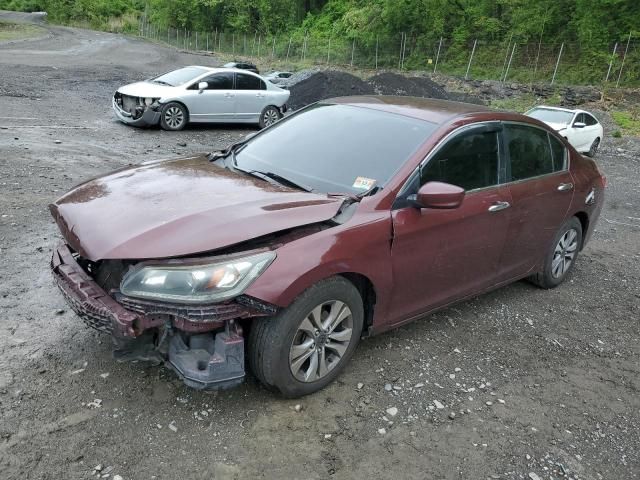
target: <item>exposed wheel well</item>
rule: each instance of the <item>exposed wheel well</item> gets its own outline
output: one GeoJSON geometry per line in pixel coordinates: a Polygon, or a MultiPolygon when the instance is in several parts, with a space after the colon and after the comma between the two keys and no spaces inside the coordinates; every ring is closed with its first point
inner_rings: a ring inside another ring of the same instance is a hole
{"type": "Polygon", "coordinates": [[[340,274],[356,286],[363,300],[364,312],[365,315],[363,329],[363,335],[367,335],[373,324],[373,317],[376,301],[376,293],[373,284],[366,276],[356,273],[349,273],[340,274]]]}
{"type": "Polygon", "coordinates": [[[584,240],[586,233],[587,230],[589,226],[589,219],[588,215],[584,212],[579,212],[575,214],[575,216],[580,221],[582,229],[582,244],[580,245],[580,249],[581,251],[584,245],[584,240]]]}

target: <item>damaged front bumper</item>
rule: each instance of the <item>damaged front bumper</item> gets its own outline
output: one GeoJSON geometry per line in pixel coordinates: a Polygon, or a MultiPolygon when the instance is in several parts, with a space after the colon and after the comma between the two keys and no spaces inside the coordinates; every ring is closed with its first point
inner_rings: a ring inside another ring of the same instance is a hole
{"type": "Polygon", "coordinates": [[[245,318],[269,315],[273,307],[248,298],[213,305],[191,306],[145,302],[123,296],[116,291],[108,293],[83,269],[70,249],[66,244],[60,244],[53,252],[51,267],[55,282],[72,309],[88,326],[114,336],[114,357],[121,360],[164,360],[188,386],[200,389],[214,389],[227,388],[241,383],[245,375],[244,362],[244,340],[238,320],[245,318]]]}
{"type": "Polygon", "coordinates": [[[154,126],[160,124],[160,112],[159,107],[149,106],[139,102],[138,97],[130,97],[116,92],[112,100],[112,106],[116,116],[121,122],[134,126],[143,127],[154,126]]]}

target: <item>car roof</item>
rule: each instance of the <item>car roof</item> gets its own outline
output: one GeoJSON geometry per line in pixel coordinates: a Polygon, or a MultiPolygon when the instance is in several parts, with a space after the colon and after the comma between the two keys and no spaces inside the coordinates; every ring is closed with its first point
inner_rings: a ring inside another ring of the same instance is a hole
{"type": "Polygon", "coordinates": [[[256,72],[252,72],[248,70],[230,67],[211,67],[195,65],[190,66],[195,67],[203,69],[207,71],[207,73],[231,72],[247,73],[251,75],[260,76],[254,73],[256,72]]]}
{"type": "Polygon", "coordinates": [[[402,115],[440,124],[460,116],[497,112],[497,111],[486,106],[445,100],[406,96],[383,96],[352,96],[327,99],[322,103],[333,103],[373,109],[402,115]]]}
{"type": "Polygon", "coordinates": [[[544,105],[541,105],[533,107],[528,111],[539,109],[552,110],[565,112],[572,113],[590,113],[586,111],[578,109],[570,109],[566,108],[549,106],[544,105]]]}

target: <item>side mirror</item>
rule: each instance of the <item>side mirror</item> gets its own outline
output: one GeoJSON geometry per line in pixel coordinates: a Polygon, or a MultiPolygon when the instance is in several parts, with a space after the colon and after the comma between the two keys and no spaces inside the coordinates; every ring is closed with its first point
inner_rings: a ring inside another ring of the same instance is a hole
{"type": "Polygon", "coordinates": [[[203,81],[198,83],[198,88],[200,93],[204,90],[208,88],[208,82],[205,82],[203,81]]]}
{"type": "Polygon", "coordinates": [[[409,203],[418,208],[447,209],[454,209],[459,207],[463,202],[465,195],[465,189],[451,184],[435,182],[428,182],[421,186],[417,193],[408,197],[409,203]]]}
{"type": "Polygon", "coordinates": [[[575,122],[573,125],[574,128],[582,128],[586,127],[586,124],[582,122],[575,122]]]}

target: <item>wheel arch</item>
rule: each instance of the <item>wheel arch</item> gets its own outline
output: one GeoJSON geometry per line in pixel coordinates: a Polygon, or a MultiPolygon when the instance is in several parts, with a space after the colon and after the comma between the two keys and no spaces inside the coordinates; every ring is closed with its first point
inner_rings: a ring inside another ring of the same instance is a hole
{"type": "Polygon", "coordinates": [[[179,99],[172,98],[165,101],[161,103],[161,110],[167,105],[171,103],[175,103],[179,104],[185,109],[187,117],[187,123],[191,122],[190,121],[190,112],[188,107],[185,102],[179,99]]]}
{"type": "Polygon", "coordinates": [[[353,272],[345,272],[338,275],[345,278],[353,284],[358,290],[363,300],[364,314],[363,334],[367,336],[369,335],[373,325],[374,312],[377,299],[376,291],[372,281],[366,276],[362,274],[353,272]]]}
{"type": "Polygon", "coordinates": [[[580,222],[582,229],[582,237],[581,241],[580,250],[582,250],[584,246],[585,242],[585,237],[589,227],[590,222],[589,217],[587,213],[583,211],[576,212],[574,215],[580,222]]]}

